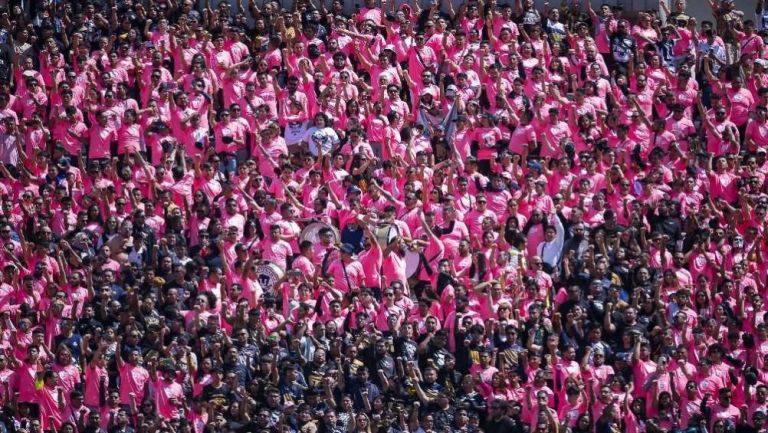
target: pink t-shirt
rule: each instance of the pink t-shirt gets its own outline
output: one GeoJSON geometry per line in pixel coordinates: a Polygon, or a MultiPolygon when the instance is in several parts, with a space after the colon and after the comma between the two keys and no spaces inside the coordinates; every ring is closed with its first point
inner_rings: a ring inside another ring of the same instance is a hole
{"type": "Polygon", "coordinates": [[[365,272],[360,262],[356,261],[351,261],[345,265],[340,259],[331,264],[327,272],[335,277],[335,287],[345,293],[350,291],[352,289],[358,289],[361,287],[365,277],[365,272]]]}
{"type": "Polygon", "coordinates": [[[142,150],[143,132],[141,125],[137,123],[131,124],[133,125],[122,124],[117,133],[117,141],[118,143],[117,152],[119,156],[126,152],[135,152],[142,150]]]}
{"type": "Polygon", "coordinates": [[[381,248],[375,244],[369,249],[360,253],[358,256],[358,260],[366,271],[364,281],[364,286],[369,288],[374,287],[381,287],[381,276],[380,272],[383,264],[383,257],[381,248]]]}
{"type": "Polygon", "coordinates": [[[158,379],[154,383],[156,406],[159,416],[168,419],[178,419],[180,415],[179,407],[182,403],[184,398],[183,388],[179,383],[175,382],[168,383],[162,379],[158,379]]]}
{"type": "Polygon", "coordinates": [[[35,387],[35,382],[37,370],[36,365],[25,362],[22,362],[20,367],[15,370],[14,383],[14,388],[19,393],[19,397],[18,401],[26,403],[31,402],[36,402],[37,394],[35,387]]]}
{"type": "MultiPolygon", "coordinates": [[[[83,402],[86,406],[93,407],[98,407],[100,404],[100,391],[99,386],[102,379],[108,382],[108,373],[106,368],[93,366],[93,364],[89,364],[85,370],[85,375],[84,398],[83,402]]],[[[131,400],[126,400],[124,403],[128,404],[131,400]]],[[[140,402],[137,395],[137,402],[140,402]]]]}
{"type": "Polygon", "coordinates": [[[59,377],[57,385],[64,391],[64,396],[67,401],[69,401],[69,396],[71,392],[75,390],[76,386],[81,382],[79,369],[74,365],[61,366],[57,362],[53,367],[53,371],[57,372],[59,377]]]}
{"type": "Polygon", "coordinates": [[[109,126],[102,127],[98,125],[93,125],[90,130],[90,146],[88,155],[89,159],[111,158],[111,143],[117,140],[117,135],[114,129],[109,126]]]}
{"type": "Polygon", "coordinates": [[[138,402],[142,401],[144,397],[144,391],[146,383],[150,380],[149,373],[143,366],[136,366],[126,363],[120,370],[120,399],[123,404],[130,404],[130,393],[134,393],[138,402]]]}
{"type": "Polygon", "coordinates": [[[51,388],[47,386],[43,386],[42,388],[36,391],[36,402],[39,407],[41,428],[46,431],[54,428],[59,429],[64,420],[63,421],[64,415],[58,405],[58,397],[59,387],[51,388]]]}

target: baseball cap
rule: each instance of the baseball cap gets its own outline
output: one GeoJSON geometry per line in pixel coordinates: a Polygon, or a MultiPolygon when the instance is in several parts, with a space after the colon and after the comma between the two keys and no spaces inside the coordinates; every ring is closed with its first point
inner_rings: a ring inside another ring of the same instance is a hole
{"type": "Polygon", "coordinates": [[[542,164],[537,161],[529,161],[528,164],[528,168],[540,171],[542,170],[542,164]]]}

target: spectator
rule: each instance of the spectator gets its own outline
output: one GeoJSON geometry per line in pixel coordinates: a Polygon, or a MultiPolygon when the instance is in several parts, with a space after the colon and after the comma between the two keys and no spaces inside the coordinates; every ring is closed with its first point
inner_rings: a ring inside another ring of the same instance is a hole
{"type": "Polygon", "coordinates": [[[0,264],[0,430],[9,432],[206,433],[481,433],[583,433],[764,432],[767,413],[766,265],[768,62],[765,0],[756,0],[754,23],[729,0],[711,0],[712,20],[700,22],[686,14],[685,1],[660,2],[663,14],[568,2],[556,8],[526,0],[508,4],[475,0],[418,2],[366,1],[356,11],[346,2],[138,2],[11,2],[0,6],[0,264]]]}

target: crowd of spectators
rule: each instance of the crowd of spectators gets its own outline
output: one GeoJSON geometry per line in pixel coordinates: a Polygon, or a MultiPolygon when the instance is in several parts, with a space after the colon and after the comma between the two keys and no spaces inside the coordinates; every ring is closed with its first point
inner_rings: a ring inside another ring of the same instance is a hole
{"type": "Polygon", "coordinates": [[[684,0],[662,1],[641,12],[576,0],[553,4],[528,0],[361,0],[228,1],[204,0],[1,0],[0,15],[0,433],[765,433],[768,429],[768,327],[765,300],[768,276],[768,1],[758,0],[753,10],[737,11],[733,0],[708,0],[712,19],[700,22],[687,14],[684,0]]]}

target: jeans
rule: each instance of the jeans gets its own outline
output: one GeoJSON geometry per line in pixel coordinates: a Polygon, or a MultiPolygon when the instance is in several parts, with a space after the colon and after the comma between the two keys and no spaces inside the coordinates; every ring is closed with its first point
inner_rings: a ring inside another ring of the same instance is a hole
{"type": "Polygon", "coordinates": [[[236,172],[237,162],[235,155],[229,154],[220,154],[220,164],[219,171],[231,177],[236,172]]]}

